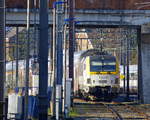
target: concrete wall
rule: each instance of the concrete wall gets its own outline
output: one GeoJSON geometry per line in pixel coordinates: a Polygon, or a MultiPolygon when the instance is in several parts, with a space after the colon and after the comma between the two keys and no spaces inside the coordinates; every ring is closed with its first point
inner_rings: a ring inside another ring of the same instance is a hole
{"type": "Polygon", "coordinates": [[[141,48],[142,56],[142,79],[143,81],[142,80],[143,84],[143,102],[146,104],[150,104],[150,34],[142,34],[142,44],[141,48]]]}

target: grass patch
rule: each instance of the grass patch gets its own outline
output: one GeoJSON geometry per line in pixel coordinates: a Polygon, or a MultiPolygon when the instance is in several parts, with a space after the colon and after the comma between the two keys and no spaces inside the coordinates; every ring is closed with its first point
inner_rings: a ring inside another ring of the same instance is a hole
{"type": "Polygon", "coordinates": [[[48,115],[52,115],[51,109],[49,107],[48,110],[48,115]]]}
{"type": "Polygon", "coordinates": [[[79,115],[76,109],[72,108],[71,108],[69,113],[69,117],[75,117],[79,116],[79,115]]]}

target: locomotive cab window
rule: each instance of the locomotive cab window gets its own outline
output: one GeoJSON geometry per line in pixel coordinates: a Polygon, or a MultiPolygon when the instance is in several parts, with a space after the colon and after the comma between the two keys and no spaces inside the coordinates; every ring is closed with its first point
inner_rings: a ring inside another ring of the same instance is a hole
{"type": "Polygon", "coordinates": [[[90,62],[90,71],[93,72],[115,72],[116,70],[116,59],[113,57],[104,56],[100,57],[94,56],[96,57],[91,57],[90,62]]]}

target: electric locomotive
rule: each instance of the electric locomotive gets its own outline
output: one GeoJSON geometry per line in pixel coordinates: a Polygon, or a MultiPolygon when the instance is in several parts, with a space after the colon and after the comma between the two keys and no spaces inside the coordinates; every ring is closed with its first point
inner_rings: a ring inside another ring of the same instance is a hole
{"type": "Polygon", "coordinates": [[[119,90],[120,83],[119,82],[119,64],[115,56],[112,55],[97,49],[92,49],[84,51],[83,51],[79,53],[75,53],[74,58],[75,59],[74,64],[74,92],[76,96],[83,98],[87,100],[106,100],[110,101],[112,98],[118,94],[119,90]]]}

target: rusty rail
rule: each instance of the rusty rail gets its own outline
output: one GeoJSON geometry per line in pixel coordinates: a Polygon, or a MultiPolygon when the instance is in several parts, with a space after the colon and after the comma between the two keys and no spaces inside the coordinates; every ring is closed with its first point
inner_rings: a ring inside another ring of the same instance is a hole
{"type": "Polygon", "coordinates": [[[118,104],[123,105],[127,108],[134,112],[135,112],[142,116],[147,120],[150,120],[150,116],[143,112],[134,107],[127,104],[124,104],[119,102],[115,102],[114,104],[118,104]]]}
{"type": "MultiPolygon", "coordinates": [[[[112,119],[117,120],[121,120],[126,119],[126,116],[128,120],[130,118],[133,119],[131,118],[135,119],[133,118],[137,119],[134,117],[140,117],[142,119],[146,120],[150,120],[150,116],[148,114],[144,113],[144,109],[143,111],[137,108],[135,107],[137,106],[132,106],[129,104],[122,103],[118,102],[107,103],[99,102],[89,102],[91,103],[87,102],[89,103],[82,103],[84,104],[99,105],[101,106],[101,109],[100,110],[106,111],[112,114],[111,117],[112,119]]],[[[98,106],[94,108],[90,108],[90,109],[97,110],[98,110],[98,106]]],[[[109,114],[108,116],[110,117],[109,114]]],[[[87,108],[89,109],[89,107],[87,108]]],[[[85,109],[87,109],[86,107],[85,109]]]]}
{"type": "Polygon", "coordinates": [[[110,106],[106,104],[102,104],[106,107],[107,107],[108,111],[110,111],[114,116],[114,120],[123,120],[122,116],[114,109],[110,106]]]}
{"type": "Polygon", "coordinates": [[[138,113],[139,115],[143,116],[148,120],[150,120],[150,116],[149,116],[145,113],[141,111],[140,111],[136,108],[133,107],[126,104],[124,104],[126,107],[133,111],[138,113]]]}

